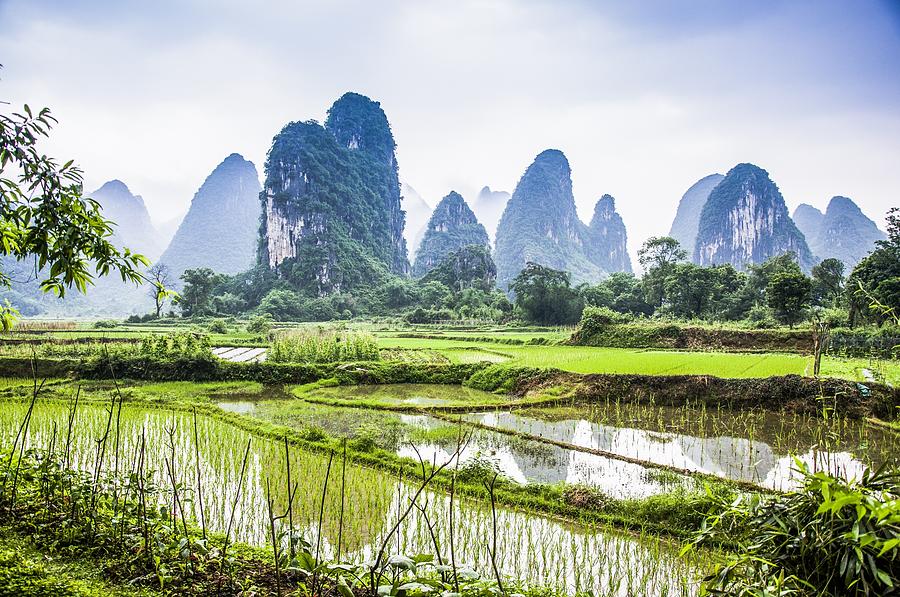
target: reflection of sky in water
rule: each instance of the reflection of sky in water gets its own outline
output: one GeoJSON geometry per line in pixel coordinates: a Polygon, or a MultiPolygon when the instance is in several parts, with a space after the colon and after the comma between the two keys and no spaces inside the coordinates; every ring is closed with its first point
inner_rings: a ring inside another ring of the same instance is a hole
{"type": "Polygon", "coordinates": [[[216,406],[224,411],[239,414],[249,414],[255,411],[258,403],[251,401],[222,401],[216,403],[216,406]]]}
{"type": "MultiPolygon", "coordinates": [[[[287,508],[283,445],[260,437],[253,438],[241,492],[237,488],[243,454],[249,433],[205,416],[197,416],[199,443],[195,452],[193,420],[189,414],[146,410],[127,405],[122,410],[121,443],[122,471],[132,469],[142,436],[146,438],[147,468],[161,487],[166,488],[164,460],[171,457],[176,475],[187,488],[193,489],[196,457],[203,477],[202,500],[209,530],[224,532],[233,506],[236,512],[232,536],[239,541],[264,547],[268,542],[267,491],[270,481],[277,513],[287,508]],[[167,429],[172,431],[175,450],[170,452],[167,429]]],[[[653,546],[632,537],[499,508],[498,513],[499,536],[498,565],[503,573],[536,584],[553,585],[572,593],[579,590],[614,596],[680,594],[687,572],[686,565],[664,546],[653,546]]],[[[347,496],[344,515],[344,557],[358,562],[367,559],[395,521],[400,507],[408,507],[412,485],[376,471],[350,465],[347,469],[347,496]]],[[[299,490],[294,512],[294,526],[315,542],[326,457],[292,449],[292,479],[299,490]]],[[[459,561],[490,575],[486,540],[493,534],[490,508],[464,499],[454,504],[456,546],[459,561]]],[[[72,436],[71,465],[80,470],[93,471],[97,438],[103,434],[109,416],[102,406],[80,405],[72,436]]],[[[415,508],[389,544],[388,554],[433,553],[431,537],[422,515],[415,508]]],[[[69,413],[63,404],[40,405],[35,411],[29,431],[29,446],[47,446],[53,433],[52,424],[63,430],[69,413]]],[[[336,479],[338,468],[332,468],[321,541],[326,555],[334,554],[339,508],[343,509],[336,479]]],[[[444,493],[425,492],[417,502],[428,505],[428,516],[442,542],[448,537],[449,498],[444,493]]],[[[26,406],[17,402],[0,405],[0,444],[9,445],[18,430],[26,406]]],[[[114,459],[111,449],[106,455],[104,470],[112,470],[114,459]]],[[[200,499],[187,502],[198,518],[200,499]]],[[[159,495],[160,503],[169,504],[166,494],[159,495]]]]}
{"type": "MultiPolygon", "coordinates": [[[[479,460],[491,462],[503,475],[518,483],[565,483],[590,485],[615,498],[640,498],[672,490],[678,483],[656,481],[653,471],[640,465],[532,441],[515,439],[483,430],[477,430],[460,455],[460,466],[479,460]]],[[[455,444],[442,445],[431,442],[417,442],[414,447],[408,443],[400,444],[397,454],[417,460],[420,455],[424,461],[441,463],[450,460],[455,444]]],[[[423,429],[430,429],[447,423],[423,415],[405,415],[399,415],[402,422],[423,429]]],[[[575,432],[590,436],[590,427],[587,422],[575,432]]],[[[682,477],[681,482],[689,481],[682,477]]]]}
{"type": "MultiPolygon", "coordinates": [[[[797,485],[799,477],[793,455],[775,453],[767,443],[748,439],[724,436],[704,438],[668,432],[660,432],[598,424],[582,419],[575,420],[549,421],[521,416],[508,411],[466,415],[465,419],[489,426],[514,430],[583,447],[679,468],[718,475],[726,478],[751,482],[775,489],[787,489],[797,485]]],[[[847,452],[832,453],[811,449],[806,453],[796,457],[814,470],[824,470],[848,478],[859,477],[865,468],[864,464],[847,452]]],[[[614,471],[628,483],[631,479],[626,466],[614,471]]],[[[611,473],[601,465],[597,475],[603,475],[611,473]]]]}

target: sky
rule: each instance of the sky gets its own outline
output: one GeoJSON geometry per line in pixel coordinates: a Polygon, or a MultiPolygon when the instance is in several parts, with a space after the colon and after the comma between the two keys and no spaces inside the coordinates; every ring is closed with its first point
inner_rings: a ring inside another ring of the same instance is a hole
{"type": "Polygon", "coordinates": [[[832,195],[850,196],[883,228],[885,211],[900,204],[900,4],[897,0],[809,1],[652,0],[641,2],[559,0],[277,1],[191,0],[125,1],[0,0],[0,99],[11,104],[0,109],[47,106],[60,121],[45,148],[48,154],[80,164],[88,191],[116,177],[143,197],[155,221],[163,223],[182,214],[206,176],[229,154],[236,151],[255,163],[261,174],[272,137],[289,121],[323,119],[330,104],[346,91],[356,91],[382,103],[396,139],[400,176],[433,205],[452,189],[471,200],[482,185],[511,192],[533,158],[546,147],[563,150],[572,166],[575,199],[585,222],[602,193],[612,194],[627,227],[632,256],[647,236],[667,234],[681,194],[698,179],[748,161],[767,169],[792,210],[802,202],[824,209],[832,195]]]}

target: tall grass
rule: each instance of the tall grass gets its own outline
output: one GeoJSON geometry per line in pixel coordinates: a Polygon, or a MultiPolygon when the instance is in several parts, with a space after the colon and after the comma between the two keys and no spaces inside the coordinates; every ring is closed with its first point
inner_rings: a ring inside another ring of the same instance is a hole
{"type": "Polygon", "coordinates": [[[282,332],[276,336],[267,355],[267,360],[274,362],[293,363],[326,363],[379,360],[379,350],[375,338],[369,334],[356,331],[320,328],[313,330],[294,330],[282,332]]]}
{"type": "Polygon", "coordinates": [[[14,327],[14,332],[40,332],[63,331],[75,330],[77,327],[77,322],[69,320],[26,320],[19,320],[14,327]]]}

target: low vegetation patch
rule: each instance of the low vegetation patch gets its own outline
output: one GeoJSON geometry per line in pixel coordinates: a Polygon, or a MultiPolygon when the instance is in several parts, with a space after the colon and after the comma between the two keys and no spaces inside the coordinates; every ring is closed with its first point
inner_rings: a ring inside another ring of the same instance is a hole
{"type": "Polygon", "coordinates": [[[355,331],[318,328],[313,330],[292,330],[279,333],[273,341],[267,354],[267,360],[278,363],[331,363],[381,360],[376,340],[371,334],[355,331]]]}
{"type": "Polygon", "coordinates": [[[812,472],[798,462],[798,466],[805,476],[802,488],[784,495],[768,496],[744,496],[709,519],[703,530],[684,550],[708,541],[726,538],[738,542],[739,549],[724,563],[718,564],[705,582],[707,592],[744,597],[787,595],[818,597],[897,595],[900,589],[900,474],[896,471],[867,471],[860,480],[844,481],[820,472],[812,472]]]}

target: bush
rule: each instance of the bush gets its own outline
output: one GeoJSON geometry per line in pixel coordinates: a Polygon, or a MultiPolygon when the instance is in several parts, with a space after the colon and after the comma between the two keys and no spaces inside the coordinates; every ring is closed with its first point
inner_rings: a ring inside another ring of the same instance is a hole
{"type": "Polygon", "coordinates": [[[226,323],[222,319],[218,319],[211,322],[208,326],[208,331],[212,333],[224,334],[228,334],[228,327],[226,323]]]}
{"type": "Polygon", "coordinates": [[[250,333],[259,334],[264,336],[268,334],[272,326],[272,321],[270,317],[262,315],[263,316],[257,316],[252,318],[246,327],[246,331],[250,333]]]}
{"type": "Polygon", "coordinates": [[[139,348],[139,353],[143,356],[163,359],[176,357],[181,358],[212,358],[212,354],[208,336],[189,332],[178,332],[173,334],[161,335],[150,335],[143,338],[139,348]]]}
{"type": "Polygon", "coordinates": [[[118,327],[118,322],[111,320],[101,320],[94,322],[93,327],[96,329],[112,329],[118,327]]]}
{"type": "Polygon", "coordinates": [[[757,329],[761,329],[774,328],[778,327],[778,322],[775,320],[774,315],[771,309],[762,305],[756,305],[748,311],[746,319],[752,328],[757,329]]]}
{"type": "Polygon", "coordinates": [[[726,507],[723,512],[710,518],[692,545],[713,541],[737,542],[740,550],[725,563],[717,565],[704,583],[712,593],[745,596],[782,595],[815,596],[845,596],[896,595],[900,577],[900,472],[883,470],[876,472],[866,471],[861,480],[847,482],[822,472],[810,473],[805,465],[797,463],[805,478],[801,489],[783,495],[746,497],[726,507]]]}

